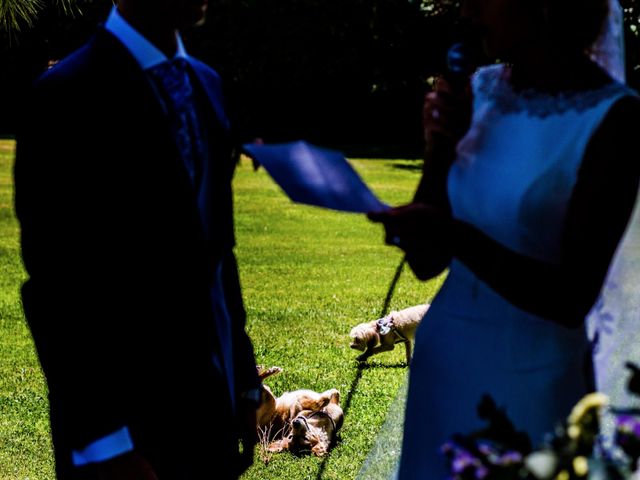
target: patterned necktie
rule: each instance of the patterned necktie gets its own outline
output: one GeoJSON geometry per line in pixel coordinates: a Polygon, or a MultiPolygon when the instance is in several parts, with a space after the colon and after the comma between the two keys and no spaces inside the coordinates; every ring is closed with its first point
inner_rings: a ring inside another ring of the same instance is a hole
{"type": "Polygon", "coordinates": [[[193,90],[187,69],[188,65],[184,58],[178,58],[171,61],[164,62],[149,69],[149,73],[159,89],[168,111],[172,130],[179,152],[184,162],[194,187],[198,185],[201,178],[204,151],[200,127],[196,111],[193,90]]]}
{"type": "MultiPolygon", "coordinates": [[[[202,132],[198,120],[193,91],[188,72],[188,65],[185,59],[179,58],[169,62],[164,62],[148,70],[168,111],[172,129],[178,149],[200,198],[204,192],[200,187],[202,176],[202,167],[205,155],[202,132]]],[[[235,408],[235,390],[232,339],[231,332],[231,319],[225,301],[221,271],[221,264],[219,264],[210,288],[213,315],[216,327],[219,345],[213,355],[213,361],[225,378],[228,386],[232,407],[235,408]]],[[[202,216],[204,207],[199,203],[198,207],[202,216]]]]}

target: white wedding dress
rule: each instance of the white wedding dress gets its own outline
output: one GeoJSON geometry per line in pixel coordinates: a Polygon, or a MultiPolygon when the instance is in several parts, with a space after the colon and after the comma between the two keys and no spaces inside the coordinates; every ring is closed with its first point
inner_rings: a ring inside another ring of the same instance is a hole
{"type": "MultiPolygon", "coordinates": [[[[569,329],[519,309],[499,295],[459,262],[454,260],[447,278],[418,330],[411,368],[399,479],[445,479],[448,475],[440,447],[453,434],[470,432],[484,426],[477,416],[476,407],[483,394],[489,394],[503,407],[516,426],[530,435],[533,445],[538,445],[559,420],[565,418],[576,401],[594,386],[589,366],[591,350],[586,328],[569,329]]],[[[511,250],[546,262],[557,263],[566,211],[588,142],[613,104],[631,91],[617,81],[595,90],[554,96],[528,91],[515,93],[508,82],[509,69],[501,64],[480,69],[473,79],[474,111],[471,129],[458,146],[458,156],[449,174],[448,189],[454,217],[470,224],[511,250]]]]}

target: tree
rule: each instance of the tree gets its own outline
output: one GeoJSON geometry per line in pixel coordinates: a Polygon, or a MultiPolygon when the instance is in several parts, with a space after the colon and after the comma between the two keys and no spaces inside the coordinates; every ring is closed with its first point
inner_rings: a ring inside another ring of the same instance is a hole
{"type": "Polygon", "coordinates": [[[29,86],[47,67],[50,60],[60,59],[78,47],[91,35],[99,21],[103,19],[113,3],[109,0],[22,0],[0,0],[0,11],[6,12],[11,9],[14,21],[9,21],[0,13],[0,134],[15,134],[16,122],[25,99],[25,94],[29,86]],[[34,3],[28,11],[23,4],[34,3]]]}
{"type": "MultiPolygon", "coordinates": [[[[0,30],[7,32],[17,32],[21,31],[23,27],[31,28],[40,12],[48,5],[42,0],[0,0],[0,30]]],[[[80,13],[76,0],[51,0],[51,4],[62,11],[66,14],[80,13]]]]}
{"type": "Polygon", "coordinates": [[[446,45],[450,41],[449,24],[438,15],[424,13],[420,4],[406,0],[219,0],[210,4],[209,18],[205,27],[186,37],[190,48],[220,71],[228,86],[228,96],[238,114],[236,121],[247,138],[257,133],[269,140],[286,140],[302,137],[321,143],[344,144],[405,144],[414,154],[421,150],[420,113],[423,95],[428,87],[424,80],[442,66],[446,45]]]}

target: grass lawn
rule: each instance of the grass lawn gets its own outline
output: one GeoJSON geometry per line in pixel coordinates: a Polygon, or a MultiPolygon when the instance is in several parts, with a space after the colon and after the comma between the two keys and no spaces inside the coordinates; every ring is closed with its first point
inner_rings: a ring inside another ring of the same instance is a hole
{"type": "MultiPolygon", "coordinates": [[[[387,289],[401,257],[399,252],[383,245],[381,226],[370,224],[363,215],[343,214],[292,204],[262,170],[254,174],[248,162],[241,162],[235,179],[237,251],[248,316],[248,331],[253,339],[258,363],[268,366],[278,365],[285,371],[267,380],[276,395],[288,390],[306,388],[318,391],[335,388],[341,391],[343,408],[348,405],[345,422],[336,448],[324,459],[309,457],[298,458],[286,453],[271,455],[266,464],[258,453],[255,464],[242,479],[352,479],[356,477],[405,378],[404,353],[403,348],[371,358],[368,368],[359,369],[355,360],[356,353],[348,348],[348,332],[353,325],[379,317],[387,289]]],[[[48,434],[46,388],[20,306],[19,287],[25,276],[19,256],[19,233],[12,206],[12,170],[14,143],[0,140],[0,380],[0,479],[47,479],[53,477],[52,451],[48,434]]],[[[353,164],[365,180],[384,201],[393,205],[408,201],[420,177],[417,162],[398,160],[354,160],[353,164]]],[[[404,271],[391,306],[397,309],[431,300],[441,280],[425,283],[417,282],[409,271],[404,271]]],[[[396,403],[391,411],[397,416],[399,407],[396,403]]]]}

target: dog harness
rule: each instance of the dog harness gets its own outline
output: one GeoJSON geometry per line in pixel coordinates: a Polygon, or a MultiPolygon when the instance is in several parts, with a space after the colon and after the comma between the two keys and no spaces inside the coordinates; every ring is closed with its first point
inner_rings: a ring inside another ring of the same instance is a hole
{"type": "Polygon", "coordinates": [[[392,332],[397,336],[397,340],[394,342],[395,344],[405,342],[408,340],[395,326],[390,316],[381,318],[377,321],[376,325],[378,333],[382,336],[385,336],[392,332]]]}
{"type": "Polygon", "coordinates": [[[335,422],[331,416],[327,413],[324,411],[319,410],[321,411],[314,411],[309,415],[305,418],[309,419],[314,417],[318,415],[325,416],[330,421],[333,428],[334,433],[337,429],[335,422]]]}

